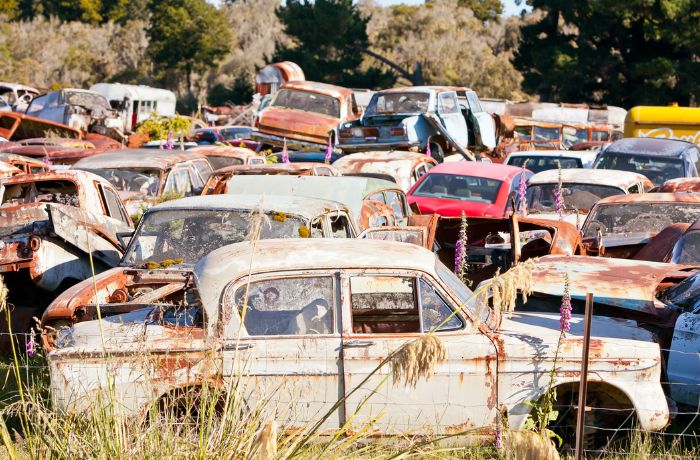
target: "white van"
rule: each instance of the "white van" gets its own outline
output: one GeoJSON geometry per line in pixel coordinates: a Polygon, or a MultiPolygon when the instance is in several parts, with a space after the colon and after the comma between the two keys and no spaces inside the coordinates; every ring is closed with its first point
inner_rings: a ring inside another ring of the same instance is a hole
{"type": "Polygon", "coordinates": [[[133,131],[137,124],[149,118],[152,113],[162,116],[175,116],[176,97],[173,92],[164,89],[154,88],[142,85],[132,85],[116,83],[99,83],[91,86],[90,90],[102,94],[109,102],[112,108],[121,112],[123,117],[126,131],[133,131]]]}

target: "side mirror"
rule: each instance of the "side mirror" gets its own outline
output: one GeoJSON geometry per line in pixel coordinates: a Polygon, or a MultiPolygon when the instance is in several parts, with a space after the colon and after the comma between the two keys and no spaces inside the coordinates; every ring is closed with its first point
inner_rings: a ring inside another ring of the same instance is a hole
{"type": "Polygon", "coordinates": [[[122,250],[125,251],[129,243],[135,232],[134,231],[130,231],[128,232],[118,232],[117,231],[116,236],[119,242],[122,247],[122,250]]]}

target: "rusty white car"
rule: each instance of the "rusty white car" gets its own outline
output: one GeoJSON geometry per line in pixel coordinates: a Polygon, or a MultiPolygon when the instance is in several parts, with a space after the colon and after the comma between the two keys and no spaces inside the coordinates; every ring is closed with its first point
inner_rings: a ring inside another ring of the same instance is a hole
{"type": "MultiPolygon", "coordinates": [[[[76,283],[117,264],[121,257],[123,249],[118,240],[117,233],[133,230],[133,226],[114,188],[101,177],[82,171],[57,171],[44,173],[19,175],[2,180],[0,209],[0,271],[9,290],[8,301],[14,305],[12,316],[12,332],[26,334],[35,323],[32,318],[40,315],[57,293],[76,283]]],[[[2,333],[0,349],[9,344],[8,336],[2,333]]],[[[0,332],[7,332],[7,324],[3,321],[0,325],[0,332]]]]}
{"type": "MultiPolygon", "coordinates": [[[[477,301],[470,290],[428,250],[415,245],[394,242],[320,239],[316,240],[268,240],[238,243],[215,250],[197,262],[192,275],[175,281],[181,289],[178,302],[153,304],[121,315],[78,323],[58,334],[57,348],[48,354],[53,398],[58,409],[72,414],[89,413],[109,391],[119,404],[113,409],[126,416],[137,416],[168,395],[213,382],[226,382],[240,375],[249,408],[267,396],[272,417],[286,427],[300,427],[331,413],[321,426],[336,430],[350,420],[350,428],[370,422],[375,433],[460,433],[474,427],[494,427],[501,410],[512,428],[522,427],[531,411],[530,400],[538,400],[546,391],[559,334],[559,315],[518,313],[505,317],[477,301]],[[418,381],[415,388],[389,378],[390,365],[370,374],[393,351],[433,330],[446,347],[446,360],[437,363],[431,379],[418,381]],[[337,410],[330,411],[341,395],[348,395],[337,410]]],[[[595,318],[590,353],[589,399],[596,402],[591,418],[600,407],[612,409],[596,420],[596,426],[616,426],[621,417],[635,419],[644,430],[659,430],[668,423],[669,409],[659,379],[661,371],[659,346],[652,339],[652,335],[629,322],[595,318]]],[[[560,411],[563,418],[573,416],[580,373],[582,319],[574,316],[571,331],[563,341],[554,373],[559,404],[572,410],[560,411]]]]}
{"type": "Polygon", "coordinates": [[[653,184],[643,175],[634,172],[611,170],[602,170],[583,168],[572,168],[559,171],[555,169],[546,170],[535,174],[528,179],[526,195],[527,210],[529,214],[536,214],[535,218],[551,220],[560,220],[559,215],[556,211],[556,193],[560,178],[562,185],[562,198],[563,206],[561,219],[580,227],[591,208],[601,199],[617,195],[638,194],[646,192],[653,188],[653,184]]]}

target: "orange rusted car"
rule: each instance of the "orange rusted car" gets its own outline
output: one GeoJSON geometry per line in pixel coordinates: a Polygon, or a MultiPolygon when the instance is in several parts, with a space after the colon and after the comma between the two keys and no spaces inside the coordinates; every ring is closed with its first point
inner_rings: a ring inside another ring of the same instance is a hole
{"type": "Polygon", "coordinates": [[[354,98],[353,91],[343,87],[308,81],[293,81],[282,85],[269,106],[264,109],[259,116],[258,131],[254,131],[251,137],[260,143],[260,148],[281,147],[286,143],[290,149],[317,149],[321,146],[326,145],[330,135],[335,145],[337,137],[336,128],[341,123],[353,120],[360,116],[360,110],[354,98]]]}

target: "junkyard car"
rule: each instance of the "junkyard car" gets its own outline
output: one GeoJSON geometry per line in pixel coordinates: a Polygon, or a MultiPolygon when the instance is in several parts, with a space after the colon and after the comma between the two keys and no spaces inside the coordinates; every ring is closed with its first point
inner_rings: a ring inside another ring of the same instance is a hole
{"type": "Polygon", "coordinates": [[[294,81],[283,84],[273,97],[271,104],[260,113],[258,131],[252,133],[252,138],[261,144],[260,149],[268,148],[268,146],[281,147],[286,143],[290,149],[318,148],[327,144],[330,136],[333,143],[338,143],[336,129],[339,123],[354,119],[361,114],[355,102],[352,90],[334,85],[307,81],[294,81]]]}
{"type": "MultiPolygon", "coordinates": [[[[411,206],[415,206],[423,214],[434,213],[444,216],[460,216],[463,211],[468,216],[505,217],[512,209],[512,203],[515,199],[520,178],[523,173],[522,168],[504,165],[478,162],[449,162],[436,166],[423,175],[407,194],[411,206]]],[[[533,174],[529,171],[525,170],[525,181],[533,174]]]]}
{"type": "Polygon", "coordinates": [[[196,141],[199,145],[214,144],[218,143],[236,147],[244,147],[253,150],[258,150],[258,143],[250,139],[253,131],[250,126],[214,126],[195,130],[188,138],[196,141]]]}
{"type": "Polygon", "coordinates": [[[24,172],[15,166],[3,161],[0,161],[0,179],[14,176],[24,174],[24,172]]]}
{"type": "Polygon", "coordinates": [[[66,169],[81,159],[93,155],[99,154],[112,149],[114,145],[106,144],[101,144],[99,148],[95,142],[82,139],[60,138],[33,138],[21,140],[9,146],[0,147],[0,151],[25,156],[44,163],[48,166],[58,169],[66,169]]]}
{"type": "Polygon", "coordinates": [[[356,153],[339,158],[332,164],[344,175],[353,175],[380,178],[395,182],[407,193],[419,178],[438,163],[435,159],[419,152],[397,151],[383,151],[356,153]]]}
{"type": "Polygon", "coordinates": [[[611,170],[579,169],[561,169],[561,175],[557,169],[539,172],[527,180],[526,205],[528,214],[534,214],[537,218],[557,220],[561,217],[556,211],[556,197],[560,176],[562,185],[562,217],[571,223],[580,227],[589,211],[600,199],[616,195],[624,195],[632,193],[643,193],[650,190],[654,186],[644,175],[630,172],[611,170]]]}
{"type": "Polygon", "coordinates": [[[25,139],[52,136],[58,136],[67,138],[80,139],[84,137],[84,133],[81,131],[62,124],[40,118],[14,112],[4,113],[0,113],[0,136],[10,141],[17,142],[25,139]]]}
{"type": "Polygon", "coordinates": [[[339,142],[338,147],[346,153],[373,150],[399,149],[426,152],[429,146],[432,155],[438,162],[442,162],[447,152],[455,149],[459,152],[473,159],[473,155],[467,151],[470,142],[466,120],[463,115],[455,89],[440,87],[408,87],[385,90],[375,93],[361,118],[355,121],[341,124],[339,128],[339,142]]]}
{"type": "Polygon", "coordinates": [[[679,235],[669,241],[662,234],[666,228],[674,229],[677,224],[691,224],[700,218],[700,194],[680,193],[654,193],[618,195],[602,199],[590,211],[582,228],[587,253],[619,258],[635,258],[645,247],[654,245],[654,253],[666,254],[672,247],[679,235]]]}
{"type": "Polygon", "coordinates": [[[597,153],[593,151],[583,151],[556,150],[552,151],[534,151],[516,152],[509,154],[503,164],[522,167],[524,165],[535,174],[546,170],[556,169],[587,168],[591,168],[596,157],[597,153]]]}
{"type": "Polygon", "coordinates": [[[34,97],[38,96],[39,92],[37,89],[27,86],[19,84],[0,82],[0,98],[4,99],[9,105],[12,111],[21,113],[25,111],[27,107],[34,97]]]}
{"type": "MultiPolygon", "coordinates": [[[[213,172],[209,178],[202,193],[203,195],[220,194],[227,193],[229,181],[234,180],[234,177],[246,175],[277,175],[318,176],[338,176],[342,174],[334,167],[329,165],[316,163],[273,163],[269,164],[243,165],[224,167],[213,172]]],[[[271,192],[275,192],[272,188],[271,192]]]]}
{"type": "Polygon", "coordinates": [[[241,147],[221,146],[201,146],[188,149],[188,152],[201,154],[205,156],[214,170],[229,166],[240,165],[256,165],[265,163],[265,158],[250,149],[241,147]]]}
{"type": "Polygon", "coordinates": [[[670,179],[689,177],[698,177],[697,165],[700,164],[700,151],[696,145],[689,142],[672,139],[648,138],[626,138],[612,143],[601,151],[594,164],[595,169],[614,169],[635,172],[646,175],[656,186],[670,179]]]}
{"type": "Polygon", "coordinates": [[[71,168],[89,171],[107,179],[116,187],[130,214],[137,215],[145,208],[153,204],[163,197],[174,198],[197,195],[202,192],[205,183],[212,171],[210,164],[203,155],[177,150],[139,149],[114,150],[80,160],[71,168]]]}
{"type": "Polygon", "coordinates": [[[652,191],[662,193],[677,192],[700,192],[700,178],[681,178],[677,179],[672,179],[668,180],[661,185],[652,191]]]}
{"type": "MultiPolygon", "coordinates": [[[[264,398],[270,398],[276,420],[285,427],[304,426],[329,413],[321,428],[353,427],[369,422],[374,433],[451,434],[473,427],[495,427],[500,410],[511,428],[522,428],[531,409],[530,400],[539,400],[547,388],[552,368],[562,415],[574,413],[580,370],[582,318],[572,317],[572,329],[559,350],[559,366],[553,366],[559,331],[559,315],[517,313],[505,318],[476,301],[469,289],[429,251],[417,246],[400,243],[347,240],[268,240],[227,246],[208,254],[195,266],[194,275],[173,280],[186,302],[145,304],[142,309],[102,320],[78,323],[57,337],[58,348],[49,354],[52,394],[57,409],[69,413],[87,413],[107,391],[119,402],[115,410],[124,415],[139,415],[171,393],[240,377],[247,407],[253,407],[264,398]],[[376,367],[394,350],[432,330],[441,340],[447,352],[446,361],[436,363],[432,378],[419,380],[414,387],[390,379],[391,366],[376,367]],[[344,394],[344,410],[330,410],[344,394]]],[[[594,425],[613,428],[629,417],[646,430],[659,430],[667,424],[670,412],[659,380],[661,372],[659,347],[649,333],[626,322],[594,319],[588,394],[604,407],[616,409],[594,425]]]]}
{"type": "Polygon", "coordinates": [[[669,262],[680,264],[695,264],[700,265],[700,219],[688,226],[683,234],[675,243],[670,253],[660,255],[662,258],[658,261],[669,262]]]}
{"type": "Polygon", "coordinates": [[[700,335],[696,326],[700,320],[700,277],[697,266],[680,265],[632,260],[608,259],[604,258],[547,256],[542,258],[536,265],[533,274],[533,292],[524,305],[520,305],[516,310],[531,311],[559,311],[564,287],[564,273],[568,274],[570,292],[574,312],[582,313],[586,292],[594,295],[594,314],[636,321],[641,326],[654,332],[664,352],[663,357],[667,360],[665,381],[669,382],[670,395],[677,403],[698,406],[700,399],[700,367],[696,356],[700,349],[700,335]]]}
{"type": "MultiPolygon", "coordinates": [[[[63,171],[28,175],[21,175],[3,180],[2,202],[0,208],[0,270],[9,289],[8,301],[14,305],[12,331],[25,334],[33,324],[32,317],[40,315],[56,293],[67,287],[115,265],[121,257],[122,251],[116,233],[132,230],[133,226],[114,188],[106,181],[98,176],[82,171],[63,171]]],[[[1,343],[5,346],[9,343],[3,334],[1,343]]],[[[3,332],[7,331],[7,325],[2,323],[3,332]]]]}
{"type": "Polygon", "coordinates": [[[47,172],[49,170],[49,166],[45,162],[36,160],[32,158],[16,154],[0,152],[0,161],[7,163],[16,167],[23,171],[24,173],[31,174],[43,172],[47,172]]]}
{"type": "Polygon", "coordinates": [[[26,109],[27,115],[41,118],[66,125],[84,132],[93,132],[106,135],[116,135],[123,139],[124,123],[119,113],[111,108],[106,98],[97,92],[78,89],[60,89],[34,98],[26,109]]]}
{"type": "Polygon", "coordinates": [[[227,193],[235,195],[248,194],[273,194],[312,197],[341,203],[351,210],[352,216],[361,230],[384,225],[407,225],[411,212],[404,193],[397,184],[380,179],[360,177],[291,176],[287,175],[276,175],[274,176],[241,176],[228,183],[227,193]]]}

